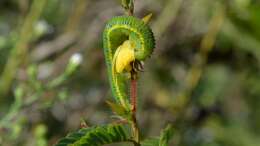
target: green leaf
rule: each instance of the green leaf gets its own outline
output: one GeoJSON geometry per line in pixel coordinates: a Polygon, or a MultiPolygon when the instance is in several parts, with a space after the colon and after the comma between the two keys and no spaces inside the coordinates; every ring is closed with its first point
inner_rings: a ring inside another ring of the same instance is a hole
{"type": "Polygon", "coordinates": [[[171,125],[168,125],[161,133],[160,137],[149,138],[141,142],[141,146],[168,146],[168,144],[173,135],[173,129],[171,125]]]}
{"type": "Polygon", "coordinates": [[[171,125],[168,125],[161,133],[160,137],[156,137],[147,139],[141,142],[141,146],[168,146],[169,144],[169,142],[173,135],[173,129],[171,125]]]}
{"type": "Polygon", "coordinates": [[[173,129],[171,125],[168,125],[161,133],[159,144],[159,146],[167,146],[169,142],[173,135],[173,129]]]}
{"type": "Polygon", "coordinates": [[[110,124],[110,125],[101,126],[97,126],[88,128],[83,128],[78,131],[70,133],[66,137],[61,139],[55,146],[100,146],[106,144],[118,142],[128,141],[130,138],[130,137],[127,131],[123,126],[118,124],[114,125],[110,124]]]}

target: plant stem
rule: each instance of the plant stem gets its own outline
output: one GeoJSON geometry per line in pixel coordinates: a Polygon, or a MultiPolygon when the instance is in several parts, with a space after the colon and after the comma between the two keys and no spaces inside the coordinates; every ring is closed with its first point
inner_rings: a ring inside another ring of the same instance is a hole
{"type": "Polygon", "coordinates": [[[132,112],[132,123],[133,137],[134,142],[135,140],[134,146],[140,146],[140,132],[137,122],[136,117],[132,112]]]}
{"type": "MultiPolygon", "coordinates": [[[[132,126],[133,134],[133,138],[136,143],[133,144],[136,146],[140,146],[140,132],[137,121],[136,116],[136,109],[137,105],[136,107],[137,91],[137,80],[134,78],[132,78],[131,81],[130,94],[131,98],[132,112],[132,126]]],[[[131,76],[136,76],[132,74],[131,74],[131,76]]]]}
{"type": "Polygon", "coordinates": [[[131,99],[132,109],[132,113],[135,114],[136,114],[136,109],[137,107],[136,102],[137,98],[136,100],[137,96],[136,98],[137,94],[137,88],[136,90],[137,86],[137,80],[135,79],[131,79],[131,90],[130,88],[131,92],[130,90],[131,95],[131,99]]]}
{"type": "MultiPolygon", "coordinates": [[[[133,70],[131,72],[130,94],[131,106],[132,106],[131,109],[132,119],[131,123],[133,135],[133,142],[134,146],[141,146],[140,141],[140,132],[137,121],[136,114],[136,110],[137,90],[137,72],[133,70]]],[[[125,9],[127,15],[129,16],[133,16],[134,14],[134,0],[130,0],[129,3],[125,3],[127,4],[127,9],[125,9]]]]}

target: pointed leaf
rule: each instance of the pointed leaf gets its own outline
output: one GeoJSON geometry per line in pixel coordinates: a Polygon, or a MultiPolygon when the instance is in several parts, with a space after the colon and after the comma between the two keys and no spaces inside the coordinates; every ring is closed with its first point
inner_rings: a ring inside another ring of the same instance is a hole
{"type": "Polygon", "coordinates": [[[69,134],[64,138],[63,138],[54,146],[99,146],[111,143],[118,142],[122,142],[127,141],[131,138],[130,137],[127,131],[123,126],[118,124],[117,125],[113,125],[111,124],[109,125],[102,126],[98,126],[87,128],[83,128],[75,132],[73,132],[69,134]]]}

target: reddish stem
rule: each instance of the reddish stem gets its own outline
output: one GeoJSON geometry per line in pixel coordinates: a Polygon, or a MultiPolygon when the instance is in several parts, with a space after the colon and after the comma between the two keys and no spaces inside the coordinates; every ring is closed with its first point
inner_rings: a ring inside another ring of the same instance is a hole
{"type": "Polygon", "coordinates": [[[137,88],[136,90],[137,86],[137,80],[135,79],[131,79],[131,83],[130,94],[131,97],[132,111],[134,115],[136,112],[136,107],[137,93],[137,88]]]}
{"type": "Polygon", "coordinates": [[[136,105],[137,101],[136,103],[137,97],[137,81],[135,77],[133,75],[131,81],[130,94],[131,100],[132,110],[131,108],[132,112],[132,125],[133,133],[133,137],[136,143],[133,144],[136,146],[140,146],[140,134],[137,122],[136,115],[136,111],[137,107],[136,105]]]}

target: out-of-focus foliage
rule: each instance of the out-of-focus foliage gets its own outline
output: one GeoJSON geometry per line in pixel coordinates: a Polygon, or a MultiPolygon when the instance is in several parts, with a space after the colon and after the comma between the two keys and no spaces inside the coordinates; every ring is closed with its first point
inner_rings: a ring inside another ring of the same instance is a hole
{"type": "MultiPolygon", "coordinates": [[[[171,123],[175,131],[170,145],[191,146],[260,146],[260,139],[260,50],[260,2],[255,0],[135,0],[135,15],[140,18],[151,12],[153,16],[150,24],[155,34],[157,46],[154,53],[145,65],[145,70],[140,76],[138,92],[138,118],[142,132],[142,137],[156,136],[167,123],[171,123]]],[[[104,101],[111,96],[107,77],[102,45],[102,32],[106,21],[114,16],[124,14],[118,0],[0,0],[0,6],[0,145],[7,146],[43,146],[55,144],[59,138],[64,137],[68,132],[79,128],[81,118],[86,120],[89,125],[105,124],[114,120],[108,116],[112,113],[104,101]]]]}

